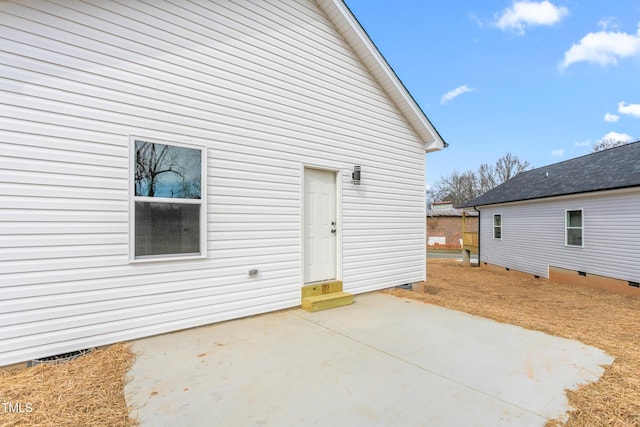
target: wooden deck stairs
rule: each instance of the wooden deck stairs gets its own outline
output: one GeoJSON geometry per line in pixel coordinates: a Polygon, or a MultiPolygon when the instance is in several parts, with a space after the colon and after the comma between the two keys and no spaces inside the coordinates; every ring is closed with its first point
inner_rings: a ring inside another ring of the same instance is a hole
{"type": "Polygon", "coordinates": [[[303,309],[310,312],[314,312],[342,306],[353,304],[353,294],[342,291],[342,281],[327,281],[310,284],[302,287],[302,292],[301,305],[303,309]]]}

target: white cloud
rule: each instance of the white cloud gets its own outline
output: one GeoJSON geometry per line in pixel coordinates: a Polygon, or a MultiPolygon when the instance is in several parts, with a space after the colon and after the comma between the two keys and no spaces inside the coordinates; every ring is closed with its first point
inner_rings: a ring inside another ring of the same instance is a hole
{"type": "Polygon", "coordinates": [[[552,155],[556,157],[560,157],[564,155],[565,150],[563,149],[557,149],[552,151],[552,155]]]}
{"type": "Polygon", "coordinates": [[[604,120],[607,122],[611,123],[618,122],[618,121],[620,117],[617,115],[609,113],[606,113],[604,117],[604,120]]]}
{"type": "Polygon", "coordinates": [[[532,26],[553,25],[561,21],[569,12],[568,8],[556,6],[547,0],[540,2],[526,1],[517,1],[513,3],[512,7],[505,9],[496,19],[494,25],[503,30],[512,30],[520,35],[524,35],[526,27],[532,26]]]}
{"type": "Polygon", "coordinates": [[[462,85],[464,86],[460,86],[455,89],[448,92],[442,96],[441,100],[441,104],[445,104],[450,101],[459,96],[465,93],[474,91],[476,89],[470,88],[466,85],[462,85]]]}
{"type": "Polygon", "coordinates": [[[591,139],[586,141],[576,142],[575,145],[577,147],[583,147],[590,146],[592,143],[591,139]]]}
{"type": "Polygon", "coordinates": [[[619,58],[625,58],[640,55],[640,25],[636,34],[630,34],[622,32],[602,31],[589,33],[581,39],[579,43],[573,44],[571,48],[564,53],[564,58],[560,66],[561,69],[565,69],[575,63],[584,61],[597,64],[604,66],[610,64],[616,65],[619,58]]]}
{"type": "Polygon", "coordinates": [[[599,140],[599,142],[608,141],[613,141],[630,142],[634,140],[634,138],[628,134],[615,132],[614,133],[613,131],[608,133],[599,140]]]}
{"type": "Polygon", "coordinates": [[[478,27],[482,28],[486,25],[485,24],[482,19],[481,19],[476,15],[474,13],[470,13],[466,16],[470,17],[468,18],[478,25],[478,27]]]}
{"type": "Polygon", "coordinates": [[[640,118],[640,104],[627,104],[624,102],[619,102],[618,105],[618,111],[620,114],[624,114],[633,116],[637,118],[640,118]]]}
{"type": "Polygon", "coordinates": [[[617,29],[618,27],[618,22],[616,18],[614,17],[605,17],[607,18],[603,18],[599,21],[598,26],[601,30],[606,31],[610,29],[617,29]]]}

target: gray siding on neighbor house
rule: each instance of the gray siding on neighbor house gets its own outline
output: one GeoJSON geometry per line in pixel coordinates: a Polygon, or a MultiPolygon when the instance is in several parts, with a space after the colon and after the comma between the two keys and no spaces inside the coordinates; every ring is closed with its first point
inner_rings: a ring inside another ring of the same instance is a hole
{"type": "Polygon", "coordinates": [[[480,241],[481,261],[541,276],[548,277],[548,267],[552,266],[630,281],[640,281],[640,188],[609,191],[481,207],[481,232],[480,241]],[[583,209],[583,247],[565,246],[565,211],[583,209]],[[493,239],[493,214],[502,214],[502,239],[493,239]]]}
{"type": "Polygon", "coordinates": [[[425,241],[424,144],[321,9],[312,1],[120,1],[55,1],[0,2],[0,98],[0,182],[0,294],[0,365],[299,305],[301,281],[301,220],[302,172],[305,165],[337,170],[339,178],[339,274],[346,290],[359,293],[425,279],[425,241]],[[131,264],[129,260],[129,135],[207,147],[207,258],[131,264]],[[362,165],[362,186],[350,183],[353,165],[362,165]],[[261,271],[255,279],[246,274],[252,267],[261,271]]]}

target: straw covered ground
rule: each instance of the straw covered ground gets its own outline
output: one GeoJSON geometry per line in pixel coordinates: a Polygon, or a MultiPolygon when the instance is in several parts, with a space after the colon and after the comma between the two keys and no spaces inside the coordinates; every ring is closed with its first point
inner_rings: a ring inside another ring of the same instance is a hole
{"type": "MultiPolygon", "coordinates": [[[[640,426],[640,298],[552,283],[544,280],[481,268],[465,267],[454,260],[430,260],[428,268],[428,280],[421,292],[393,289],[386,292],[528,328],[580,341],[604,350],[616,358],[600,380],[568,393],[571,404],[574,408],[566,425],[578,427],[599,426],[640,426]]],[[[124,392],[128,370],[135,358],[126,344],[117,344],[64,363],[11,371],[0,371],[0,404],[11,403],[10,412],[0,405],[0,426],[93,426],[128,427],[137,425],[126,402],[124,392]],[[22,412],[15,412],[19,402],[22,412]]],[[[561,426],[563,422],[551,421],[547,427],[561,426]]]]}
{"type": "Polygon", "coordinates": [[[134,356],[125,344],[117,344],[104,349],[93,351],[75,359],[66,362],[53,364],[42,364],[26,369],[0,371],[0,426],[34,426],[49,427],[70,426],[109,427],[128,427],[137,425],[137,422],[129,417],[129,409],[125,400],[124,389],[127,379],[127,372],[134,360],[134,356]]]}
{"type": "MultiPolygon", "coordinates": [[[[406,297],[488,318],[563,337],[577,340],[604,350],[615,358],[614,363],[606,369],[600,380],[568,393],[570,404],[575,410],[571,412],[566,425],[571,427],[606,426],[640,426],[640,298],[625,296],[607,292],[554,283],[542,279],[481,268],[466,267],[454,260],[430,259],[428,263],[428,278],[422,293],[397,289],[387,291],[397,296],[406,297]]],[[[548,422],[547,427],[565,425],[558,421],[548,422]]]]}

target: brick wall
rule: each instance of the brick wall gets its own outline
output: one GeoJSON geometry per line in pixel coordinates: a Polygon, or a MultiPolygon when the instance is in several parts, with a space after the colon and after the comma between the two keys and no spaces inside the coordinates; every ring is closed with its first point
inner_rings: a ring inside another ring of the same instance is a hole
{"type": "MultiPolygon", "coordinates": [[[[427,247],[452,248],[461,248],[462,230],[462,217],[456,216],[428,216],[426,220],[427,238],[427,247]]],[[[467,231],[478,231],[478,217],[467,217],[467,231]]]]}

